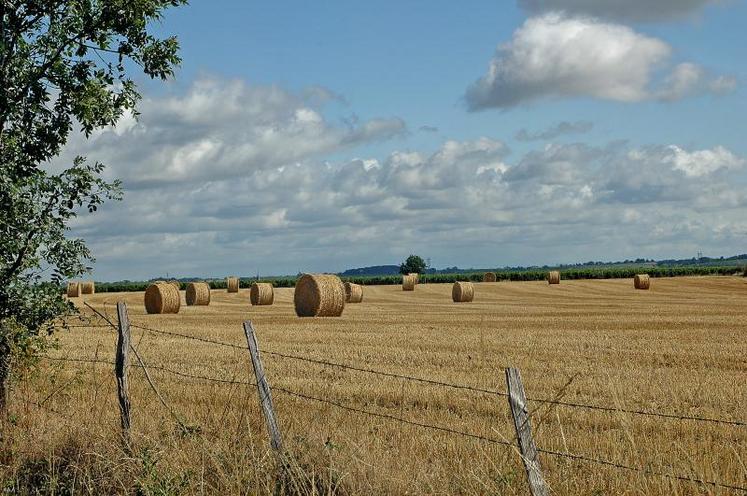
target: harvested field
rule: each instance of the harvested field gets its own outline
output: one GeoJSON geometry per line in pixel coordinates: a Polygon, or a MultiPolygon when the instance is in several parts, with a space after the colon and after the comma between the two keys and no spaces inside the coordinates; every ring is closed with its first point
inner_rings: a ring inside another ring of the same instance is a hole
{"type": "MultiPolygon", "coordinates": [[[[747,421],[747,283],[738,277],[687,277],[654,280],[649,291],[635,291],[631,280],[566,280],[558,287],[543,281],[475,284],[475,302],[456,306],[451,299],[452,284],[420,284],[415,292],[403,292],[401,286],[366,286],[364,303],[347,306],[341,318],[304,320],[295,316],[292,289],[276,288],[274,305],[249,307],[249,288],[234,294],[214,291],[209,307],[183,307],[178,315],[145,315],[142,292],[94,294],[86,302],[115,316],[114,303],[122,298],[128,304],[135,343],[145,363],[189,374],[239,382],[253,380],[248,351],[145,331],[144,327],[247,346],[240,323],[253,320],[270,386],[286,449],[296,458],[294,477],[302,490],[348,494],[527,494],[523,468],[514,448],[347,411],[282,393],[281,388],[382,414],[511,442],[514,436],[506,397],[426,384],[278,357],[270,351],[505,392],[504,366],[519,367],[528,397],[701,417],[747,421]]],[[[77,453],[78,487],[116,492],[142,478],[142,449],[157,453],[158,473],[182,483],[184,493],[265,493],[273,490],[268,442],[255,388],[244,384],[222,384],[176,376],[154,368],[149,370],[163,397],[187,426],[181,430],[153,393],[140,370],[133,368],[129,374],[136,462],[121,451],[115,381],[111,365],[43,361],[44,371],[19,383],[11,407],[17,419],[10,429],[14,456],[3,457],[0,473],[4,479],[19,477],[22,467],[64,448],[77,453]],[[45,406],[72,419],[27,405],[48,397],[45,406]]],[[[540,404],[529,399],[535,438],[540,449],[574,453],[660,472],[747,487],[747,427],[540,404]]],[[[734,494],[732,490],[694,484],[543,454],[541,459],[552,494],[734,494]]],[[[61,347],[53,356],[113,360],[116,334],[103,327],[59,332],[61,347]]],[[[10,451],[7,439],[0,447],[10,451]]]]}

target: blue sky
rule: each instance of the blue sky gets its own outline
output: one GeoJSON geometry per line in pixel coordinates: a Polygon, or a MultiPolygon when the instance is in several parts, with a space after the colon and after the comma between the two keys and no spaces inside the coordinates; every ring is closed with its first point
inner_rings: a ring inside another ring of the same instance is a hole
{"type": "MultiPolygon", "coordinates": [[[[747,147],[741,131],[747,103],[743,87],[728,98],[701,97],[671,105],[652,102],[636,105],[594,101],[583,98],[532,105],[507,112],[465,112],[463,97],[465,86],[483,73],[498,44],[507,41],[528,16],[513,1],[473,1],[467,8],[457,2],[427,1],[354,3],[330,0],[322,5],[304,1],[264,3],[222,0],[218,9],[214,1],[193,1],[188,8],[172,11],[164,21],[163,32],[180,36],[184,60],[176,84],[185,85],[203,73],[300,90],[310,85],[321,85],[343,95],[350,105],[337,110],[340,114],[355,113],[363,118],[384,115],[400,115],[413,127],[438,126],[441,135],[453,139],[469,139],[485,134],[511,135],[518,128],[543,128],[558,121],[591,120],[598,124],[593,139],[600,141],[623,138],[642,143],[676,140],[696,147],[718,143],[745,154],[747,147]]],[[[734,1],[708,5],[668,22],[631,22],[636,31],[660,38],[674,47],[674,61],[695,60],[717,73],[732,74],[747,81],[744,47],[747,41],[743,28],[747,13],[747,2],[734,1]]],[[[412,136],[412,147],[438,147],[439,136],[412,136]]],[[[156,92],[161,84],[148,85],[156,92]]]]}
{"type": "Polygon", "coordinates": [[[395,262],[412,251],[431,257],[436,266],[490,267],[620,258],[693,256],[698,249],[710,255],[742,253],[747,231],[744,218],[747,146],[743,138],[747,73],[744,62],[746,2],[735,0],[631,0],[623,10],[612,0],[526,0],[461,4],[443,1],[349,3],[193,1],[189,6],[167,12],[157,32],[180,37],[183,63],[174,82],[140,81],[143,97],[140,122],[128,119],[88,140],[72,139],[62,161],[79,152],[108,163],[111,177],[122,177],[127,188],[125,202],[107,205],[99,215],[80,218],[73,232],[89,241],[98,260],[93,274],[99,279],[146,278],[169,273],[177,276],[332,271],[358,266],[395,262]]]}

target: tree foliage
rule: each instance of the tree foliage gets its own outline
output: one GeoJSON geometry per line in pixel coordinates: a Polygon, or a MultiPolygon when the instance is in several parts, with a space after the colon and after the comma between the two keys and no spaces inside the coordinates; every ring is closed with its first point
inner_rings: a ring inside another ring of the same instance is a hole
{"type": "Polygon", "coordinates": [[[81,211],[95,212],[105,200],[121,198],[121,184],[117,181],[107,181],[101,176],[105,165],[79,156],[70,164],[54,163],[72,132],[82,131],[87,136],[96,129],[115,124],[126,111],[137,115],[135,107],[139,97],[132,75],[140,72],[152,78],[167,79],[179,63],[177,39],[173,37],[160,38],[153,34],[153,24],[159,20],[166,9],[184,4],[185,0],[3,0],[0,4],[0,389],[0,409],[4,403],[4,392],[14,350],[33,348],[36,338],[51,330],[50,321],[70,309],[62,297],[59,287],[61,281],[81,275],[93,259],[83,240],[68,237],[70,223],[81,211]]]}
{"type": "Polygon", "coordinates": [[[423,258],[417,255],[411,254],[400,266],[400,274],[416,273],[421,274],[425,272],[427,265],[423,258]]]}

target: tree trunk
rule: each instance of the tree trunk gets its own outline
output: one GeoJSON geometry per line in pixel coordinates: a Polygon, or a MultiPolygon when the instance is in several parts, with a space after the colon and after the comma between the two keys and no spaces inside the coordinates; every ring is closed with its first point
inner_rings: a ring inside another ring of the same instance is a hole
{"type": "Polygon", "coordinates": [[[4,417],[6,413],[10,381],[11,363],[11,349],[6,335],[0,333],[0,416],[4,417]]]}

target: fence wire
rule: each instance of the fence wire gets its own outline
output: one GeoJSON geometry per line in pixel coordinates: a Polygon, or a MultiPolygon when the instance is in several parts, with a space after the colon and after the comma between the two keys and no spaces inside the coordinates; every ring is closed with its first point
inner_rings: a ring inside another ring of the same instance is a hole
{"type": "MultiPolygon", "coordinates": [[[[324,398],[317,397],[274,385],[272,390],[304,400],[319,402],[351,412],[456,435],[502,445],[513,446],[510,442],[444,427],[421,423],[383,413],[369,411],[324,398]]],[[[651,470],[578,454],[542,449],[537,450],[543,454],[616,468],[674,480],[740,491],[747,493],[747,487],[692,477],[651,470]]],[[[469,386],[398,374],[322,360],[266,350],[259,350],[263,353],[278,357],[388,377],[486,394],[506,396],[508,393],[469,386]]],[[[742,427],[747,425],[745,421],[692,416],[603,406],[528,397],[526,400],[547,404],[615,413],[624,413],[684,421],[697,421],[742,427]]],[[[131,327],[150,332],[182,338],[245,351],[247,347],[221,341],[162,330],[131,323],[131,327]]],[[[214,378],[176,371],[162,366],[149,365],[148,367],[183,377],[218,383],[257,385],[248,381],[237,381],[214,378]]],[[[92,306],[86,305],[112,327],[117,328],[111,321],[92,306]]],[[[114,364],[104,360],[85,360],[77,359],[72,361],[85,361],[114,364]]]]}
{"type": "MultiPolygon", "coordinates": [[[[145,368],[165,372],[174,375],[186,378],[224,384],[234,384],[256,386],[256,382],[247,381],[229,380],[189,373],[172,369],[161,365],[149,364],[144,367],[138,363],[132,363],[128,366],[137,369],[141,369],[145,368]]],[[[112,360],[60,357],[44,356],[41,358],[53,361],[64,362],[102,364],[106,365],[115,366],[116,362],[112,360]]]]}
{"type": "Polygon", "coordinates": [[[602,459],[571,453],[544,449],[537,447],[538,452],[551,456],[558,457],[591,463],[629,471],[641,473],[645,475],[665,478],[678,481],[683,481],[705,486],[709,486],[740,491],[747,493],[747,487],[734,485],[717,481],[707,480],[694,477],[666,473],[628,465],[602,459]]]}
{"type": "MultiPolygon", "coordinates": [[[[481,435],[437,425],[418,422],[393,415],[364,409],[352,406],[333,400],[291,390],[287,388],[275,385],[271,387],[271,391],[280,393],[303,400],[316,402],[332,406],[339,409],[374,418],[379,418],[394,422],[490,443],[510,447],[515,447],[514,443],[506,440],[481,435]]],[[[739,491],[747,493],[747,487],[722,482],[675,474],[667,473],[574,453],[537,448],[537,451],[546,455],[609,467],[683,482],[687,482],[695,484],[739,491]]],[[[235,384],[251,386],[257,386],[255,382],[222,379],[177,371],[164,366],[150,364],[147,368],[161,371],[182,377],[223,384],[235,384]]],[[[115,365],[114,361],[97,358],[93,359],[58,357],[46,356],[42,358],[51,360],[78,363],[89,363],[115,365]]],[[[135,368],[144,368],[138,364],[130,364],[135,368]]]]}
{"type": "MultiPolygon", "coordinates": [[[[261,353],[288,359],[376,375],[382,377],[394,378],[436,386],[485,394],[507,397],[508,393],[500,391],[418,377],[388,372],[318,359],[311,358],[264,349],[260,349],[261,353]]],[[[596,405],[533,397],[527,397],[528,401],[565,407],[591,410],[612,413],[618,413],[667,419],[672,420],[703,422],[741,427],[747,426],[745,421],[660,412],[596,405]]],[[[183,338],[235,349],[247,350],[246,346],[242,346],[216,340],[183,334],[171,331],[165,331],[131,323],[131,327],[149,332],[183,338]]]]}

